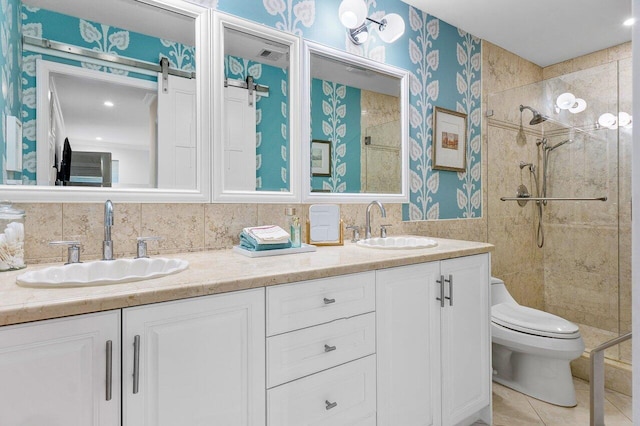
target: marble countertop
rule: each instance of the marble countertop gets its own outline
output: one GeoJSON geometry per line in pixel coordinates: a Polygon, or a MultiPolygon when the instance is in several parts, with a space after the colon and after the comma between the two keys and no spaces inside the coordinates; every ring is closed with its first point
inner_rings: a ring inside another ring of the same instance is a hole
{"type": "Polygon", "coordinates": [[[32,288],[20,287],[15,283],[16,277],[26,271],[46,267],[52,265],[29,265],[27,269],[0,273],[0,325],[5,325],[122,308],[166,301],[268,286],[412,264],[490,252],[494,246],[484,243],[433,238],[438,242],[438,246],[433,248],[405,250],[383,250],[364,248],[348,242],[343,246],[320,246],[316,252],[257,258],[249,258],[229,250],[222,250],[168,255],[163,257],[186,259],[189,263],[189,269],[180,273],[160,278],[136,282],[77,288],[32,288]]]}

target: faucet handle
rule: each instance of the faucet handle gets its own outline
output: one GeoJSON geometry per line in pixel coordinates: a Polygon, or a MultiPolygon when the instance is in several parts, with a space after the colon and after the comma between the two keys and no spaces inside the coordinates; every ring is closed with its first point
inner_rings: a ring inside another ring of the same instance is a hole
{"type": "Polygon", "coordinates": [[[384,224],[380,225],[380,237],[382,238],[386,238],[387,236],[387,227],[391,227],[393,225],[389,224],[384,224]]]}
{"type": "Polygon", "coordinates": [[[147,241],[157,241],[165,239],[163,237],[155,236],[150,236],[148,237],[137,237],[137,253],[136,258],[148,258],[147,249],[147,241]]]}
{"type": "Polygon", "coordinates": [[[67,261],[65,264],[81,263],[80,258],[80,247],[83,245],[78,241],[73,240],[69,241],[52,241],[48,244],[54,246],[64,245],[68,246],[67,252],[67,261]]]}
{"type": "Polygon", "coordinates": [[[360,232],[360,227],[356,225],[349,225],[351,226],[346,226],[346,229],[349,229],[353,231],[352,239],[351,241],[352,243],[356,243],[360,239],[360,235],[359,230],[360,232]]]}

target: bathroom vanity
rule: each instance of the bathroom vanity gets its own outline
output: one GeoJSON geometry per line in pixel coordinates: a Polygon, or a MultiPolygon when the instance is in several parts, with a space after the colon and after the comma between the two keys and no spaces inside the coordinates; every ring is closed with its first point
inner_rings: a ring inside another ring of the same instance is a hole
{"type": "Polygon", "coordinates": [[[179,274],[141,282],[82,288],[38,289],[17,287],[14,272],[0,275],[0,378],[0,424],[38,423],[92,425],[145,425],[207,424],[280,426],[313,424],[332,425],[452,425],[491,420],[489,276],[491,244],[439,239],[437,248],[410,250],[371,250],[350,244],[340,247],[320,247],[317,252],[251,259],[226,250],[179,255],[190,262],[189,269],[179,274]]]}

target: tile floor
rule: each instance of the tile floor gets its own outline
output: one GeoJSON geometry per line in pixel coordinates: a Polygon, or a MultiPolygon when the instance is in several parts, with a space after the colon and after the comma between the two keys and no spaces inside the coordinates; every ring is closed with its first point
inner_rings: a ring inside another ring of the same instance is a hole
{"type": "MultiPolygon", "coordinates": [[[[590,421],[589,398],[589,382],[574,378],[578,406],[571,408],[560,407],[537,400],[493,382],[493,426],[527,426],[532,425],[555,426],[588,426],[590,421]]],[[[632,426],[632,398],[616,392],[606,390],[605,413],[605,422],[607,426],[632,426]]]]}

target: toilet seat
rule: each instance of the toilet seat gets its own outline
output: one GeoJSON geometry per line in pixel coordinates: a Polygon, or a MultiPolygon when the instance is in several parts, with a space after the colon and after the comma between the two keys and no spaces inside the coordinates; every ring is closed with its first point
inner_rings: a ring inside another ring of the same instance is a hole
{"type": "Polygon", "coordinates": [[[493,306],[491,310],[493,322],[507,328],[517,331],[539,336],[563,339],[575,339],[580,337],[579,328],[574,324],[562,318],[552,314],[534,309],[511,303],[501,303],[493,306]]]}

